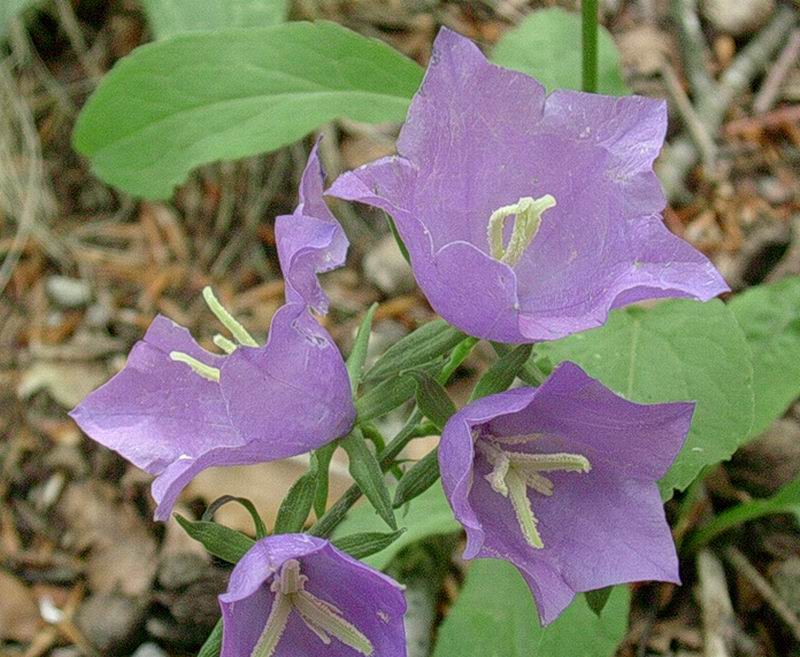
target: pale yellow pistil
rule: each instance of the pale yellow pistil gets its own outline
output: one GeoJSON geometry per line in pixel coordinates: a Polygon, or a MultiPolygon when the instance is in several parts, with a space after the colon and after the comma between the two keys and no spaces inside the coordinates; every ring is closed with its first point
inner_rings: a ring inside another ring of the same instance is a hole
{"type": "Polygon", "coordinates": [[[534,239],[540,227],[543,213],[556,205],[556,199],[551,195],[547,194],[539,198],[527,197],[522,197],[514,204],[503,206],[492,212],[488,223],[487,234],[490,250],[490,255],[494,258],[513,267],[517,263],[534,239]],[[504,244],[504,232],[505,220],[511,216],[515,217],[511,236],[507,245],[504,244]]]}
{"type": "Polygon", "coordinates": [[[265,627],[251,654],[251,657],[272,657],[285,630],[292,610],[296,611],[307,627],[326,645],[330,645],[332,636],[366,657],[373,655],[374,647],[367,637],[353,625],[343,618],[342,613],[338,608],[322,600],[305,590],[305,584],[309,579],[300,573],[300,563],[296,560],[289,560],[283,566],[280,573],[273,582],[270,589],[275,595],[265,627]]]}
{"type": "MultiPolygon", "coordinates": [[[[591,464],[585,456],[572,453],[527,453],[505,450],[504,444],[519,444],[521,436],[509,441],[481,439],[476,442],[478,449],[487,459],[494,469],[485,477],[494,491],[510,500],[522,533],[528,544],[537,549],[543,548],[544,544],[538,529],[538,520],[534,514],[528,494],[528,488],[544,496],[552,496],[554,488],[553,481],[541,473],[554,472],[567,472],[586,473],[591,470],[591,464]]],[[[529,440],[538,436],[528,436],[529,440]]]]}

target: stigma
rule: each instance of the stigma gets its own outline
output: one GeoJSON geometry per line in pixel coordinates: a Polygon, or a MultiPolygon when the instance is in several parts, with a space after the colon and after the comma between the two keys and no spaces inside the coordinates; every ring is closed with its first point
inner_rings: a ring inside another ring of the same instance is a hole
{"type": "Polygon", "coordinates": [[[498,208],[490,216],[487,229],[487,234],[491,257],[513,267],[519,260],[533,241],[540,228],[543,214],[546,210],[556,206],[556,199],[548,194],[538,198],[528,197],[521,197],[516,203],[498,208]],[[504,233],[505,221],[509,216],[514,216],[514,222],[511,236],[507,245],[504,242],[504,233]]]}

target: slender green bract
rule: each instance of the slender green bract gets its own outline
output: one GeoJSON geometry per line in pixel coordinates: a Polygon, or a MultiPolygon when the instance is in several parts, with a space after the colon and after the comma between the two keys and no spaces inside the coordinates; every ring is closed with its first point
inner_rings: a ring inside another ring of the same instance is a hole
{"type": "Polygon", "coordinates": [[[77,150],[90,159],[96,175],[131,194],[153,198],[167,198],[193,167],[216,160],[240,158],[289,144],[326,122],[341,116],[370,123],[402,120],[423,75],[418,65],[384,44],[328,22],[292,22],[266,28],[232,29],[187,34],[141,47],[115,65],[81,112],[72,139],[77,150]]]}

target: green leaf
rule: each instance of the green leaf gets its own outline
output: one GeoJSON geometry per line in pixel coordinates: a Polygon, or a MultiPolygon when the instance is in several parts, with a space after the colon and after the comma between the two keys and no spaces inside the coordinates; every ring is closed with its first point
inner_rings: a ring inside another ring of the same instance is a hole
{"type": "Polygon", "coordinates": [[[580,596],[552,623],[543,629],[539,626],[532,596],[527,585],[514,566],[503,560],[481,559],[472,563],[468,571],[465,585],[451,610],[440,627],[433,657],[612,657],[627,631],[630,593],[626,587],[615,587],[602,614],[598,617],[589,607],[584,596],[580,596]]]}
{"type": "Polygon", "coordinates": [[[267,535],[267,529],[256,508],[252,501],[246,498],[229,495],[223,495],[213,501],[207,508],[202,516],[201,520],[206,521],[212,521],[215,513],[223,506],[231,502],[239,503],[249,514],[253,521],[257,540],[267,535]]]}
{"type": "Polygon", "coordinates": [[[774,420],[782,416],[788,407],[800,394],[800,277],[791,277],[774,284],[754,287],[734,297],[729,306],[741,326],[753,355],[755,406],[755,416],[750,435],[754,437],[765,431],[774,420]]]}
{"type": "MultiPolygon", "coordinates": [[[[518,25],[504,34],[493,50],[491,58],[494,63],[520,71],[535,78],[545,86],[548,92],[562,88],[580,90],[582,81],[581,19],[579,14],[568,12],[559,8],[550,8],[532,12],[518,25]]],[[[626,95],[631,93],[622,78],[619,53],[609,32],[601,26],[598,35],[598,91],[603,94],[626,95]]]]}
{"type": "Polygon", "coordinates": [[[329,470],[332,457],[338,445],[338,441],[334,441],[314,451],[314,455],[318,463],[318,471],[317,482],[313,506],[318,519],[325,513],[327,506],[329,491],[329,470]]]}
{"type": "Polygon", "coordinates": [[[783,486],[774,496],[764,499],[754,499],[737,505],[722,512],[695,533],[688,541],[687,546],[688,551],[696,551],[723,533],[746,522],[768,515],[779,514],[793,514],[800,522],[800,476],[783,486]]]}
{"type": "MultiPolygon", "coordinates": [[[[401,536],[385,549],[365,559],[366,563],[380,570],[384,570],[404,548],[428,537],[458,532],[462,528],[454,518],[445,497],[441,485],[437,484],[408,504],[406,509],[397,513],[398,528],[406,530],[401,536]]],[[[334,540],[355,533],[373,532],[381,529],[381,522],[367,505],[360,505],[351,510],[346,517],[337,527],[333,534],[334,540]]]]}
{"type": "Polygon", "coordinates": [[[216,160],[239,158],[275,149],[294,141],[337,116],[370,123],[402,120],[423,73],[419,66],[383,43],[359,35],[336,24],[323,22],[292,22],[268,28],[233,29],[189,34],[143,46],[118,62],[101,83],[80,114],[73,138],[77,151],[90,158],[96,175],[132,194],[153,198],[167,198],[193,167],[216,160]]]}
{"type": "Polygon", "coordinates": [[[175,514],[176,520],[191,538],[201,543],[210,554],[230,563],[237,563],[256,541],[237,531],[211,521],[191,521],[179,514],[175,514]]]}
{"type": "Polygon", "coordinates": [[[440,473],[438,459],[438,448],[435,448],[408,469],[400,480],[396,488],[393,502],[393,506],[397,508],[411,501],[426,491],[439,479],[440,473]]]}
{"type": "Polygon", "coordinates": [[[753,416],[752,368],[749,349],[731,311],[719,299],[703,303],[685,300],[665,301],[650,309],[632,307],[612,312],[605,326],[550,343],[542,343],[536,348],[555,364],[564,360],[574,361],[610,388],[630,400],[643,403],[694,400],[696,405],[692,426],[685,444],[673,465],[660,483],[663,496],[670,498],[673,488],[683,490],[705,466],[729,458],[748,436],[753,416]]]}
{"type": "Polygon", "coordinates": [[[197,0],[142,0],[143,6],[155,36],[159,40],[190,32],[218,30],[228,28],[247,28],[266,27],[280,23],[286,19],[287,9],[287,0],[215,0],[211,2],[204,2],[197,0]]]}
{"type": "Polygon", "coordinates": [[[295,533],[302,531],[315,499],[319,469],[319,462],[316,455],[312,455],[309,470],[300,477],[291,487],[281,504],[276,517],[274,529],[275,534],[295,533]]]}
{"type": "Polygon", "coordinates": [[[478,381],[470,396],[470,401],[507,390],[526,365],[532,351],[532,344],[522,344],[512,349],[495,361],[478,381]]]}
{"type": "Polygon", "coordinates": [[[456,412],[456,408],[443,386],[429,375],[423,372],[414,371],[410,373],[416,382],[416,396],[417,406],[440,432],[451,416],[456,412]]]}
{"type": "Polygon", "coordinates": [[[335,547],[344,552],[357,559],[363,559],[372,555],[388,547],[404,533],[405,529],[399,529],[391,533],[381,532],[366,532],[342,537],[331,541],[335,547]]]}
{"type": "Polygon", "coordinates": [[[450,351],[465,338],[464,334],[448,324],[444,320],[438,319],[423,325],[390,347],[367,373],[365,379],[369,381],[377,381],[420,366],[428,363],[450,351]]]}
{"type": "Polygon", "coordinates": [[[381,518],[394,530],[398,528],[392,507],[390,495],[384,479],[383,473],[376,456],[367,446],[363,436],[358,429],[354,429],[350,434],[341,440],[341,445],[348,454],[349,462],[349,472],[362,492],[381,518]]]}
{"type": "Polygon", "coordinates": [[[592,590],[585,593],[586,602],[590,608],[596,615],[600,616],[608,601],[613,590],[614,586],[608,586],[601,589],[592,590]]]}
{"type": "MultiPolygon", "coordinates": [[[[417,383],[411,371],[383,381],[363,394],[355,403],[359,423],[364,423],[387,414],[414,396],[417,389],[417,383]]],[[[438,375],[442,368],[442,362],[435,362],[419,367],[417,371],[432,376],[438,375]]]]}
{"type": "Polygon", "coordinates": [[[223,629],[223,620],[220,618],[198,653],[197,657],[217,657],[220,655],[221,649],[223,629]]]}
{"type": "Polygon", "coordinates": [[[378,304],[374,302],[368,310],[363,319],[357,332],[351,352],[346,363],[352,391],[355,395],[363,376],[363,368],[367,356],[368,346],[374,314],[377,309],[378,304]]]}

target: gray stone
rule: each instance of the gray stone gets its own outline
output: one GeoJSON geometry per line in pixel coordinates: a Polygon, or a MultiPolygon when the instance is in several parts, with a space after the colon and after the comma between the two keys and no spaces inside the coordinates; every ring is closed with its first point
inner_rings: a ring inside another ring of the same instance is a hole
{"type": "Polygon", "coordinates": [[[65,308],[79,308],[88,304],[91,299],[91,290],[89,285],[84,280],[55,275],[48,277],[45,284],[46,294],[56,303],[65,308]]]}
{"type": "Polygon", "coordinates": [[[701,7],[704,18],[716,29],[734,36],[741,36],[754,33],[768,20],[775,8],[775,0],[704,0],[701,7]]]}
{"type": "Polygon", "coordinates": [[[410,267],[404,258],[391,234],[387,234],[372,248],[364,259],[363,264],[364,273],[366,278],[388,296],[393,296],[407,292],[414,288],[415,282],[410,267]]]}

